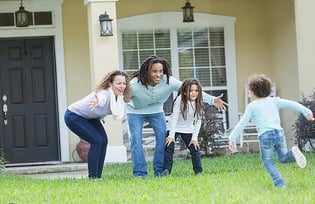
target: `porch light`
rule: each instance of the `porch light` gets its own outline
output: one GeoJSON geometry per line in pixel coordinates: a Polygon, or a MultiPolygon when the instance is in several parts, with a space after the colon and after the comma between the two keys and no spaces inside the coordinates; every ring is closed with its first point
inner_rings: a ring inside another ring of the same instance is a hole
{"type": "Polygon", "coordinates": [[[108,14],[105,11],[105,14],[101,14],[99,17],[100,25],[100,36],[113,36],[112,25],[112,20],[114,19],[110,19],[108,14]]]}
{"type": "Polygon", "coordinates": [[[24,9],[22,0],[21,1],[20,6],[18,11],[15,12],[15,16],[16,24],[17,27],[25,27],[29,26],[29,15],[30,11],[29,13],[28,11],[24,9]]]}
{"type": "Polygon", "coordinates": [[[183,22],[194,22],[193,9],[195,8],[190,4],[189,0],[187,0],[184,7],[182,7],[183,11],[183,22]]]}

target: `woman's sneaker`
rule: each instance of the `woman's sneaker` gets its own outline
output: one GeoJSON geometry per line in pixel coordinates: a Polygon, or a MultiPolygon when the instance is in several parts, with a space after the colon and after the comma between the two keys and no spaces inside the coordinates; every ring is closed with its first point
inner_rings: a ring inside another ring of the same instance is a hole
{"type": "Polygon", "coordinates": [[[301,168],[305,168],[306,166],[306,159],[302,152],[300,150],[297,146],[293,146],[291,149],[294,159],[295,158],[297,165],[301,168]]]}

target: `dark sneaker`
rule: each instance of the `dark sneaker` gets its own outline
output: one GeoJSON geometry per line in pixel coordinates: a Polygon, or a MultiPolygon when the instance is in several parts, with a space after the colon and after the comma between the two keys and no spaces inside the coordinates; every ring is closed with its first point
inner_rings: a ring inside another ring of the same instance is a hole
{"type": "Polygon", "coordinates": [[[307,164],[305,156],[303,154],[297,146],[293,146],[291,149],[293,157],[295,158],[297,165],[301,168],[305,168],[306,166],[306,162],[307,164]]]}
{"type": "Polygon", "coordinates": [[[170,170],[166,169],[164,170],[160,173],[155,176],[159,177],[164,177],[169,175],[169,171],[170,170]]]}

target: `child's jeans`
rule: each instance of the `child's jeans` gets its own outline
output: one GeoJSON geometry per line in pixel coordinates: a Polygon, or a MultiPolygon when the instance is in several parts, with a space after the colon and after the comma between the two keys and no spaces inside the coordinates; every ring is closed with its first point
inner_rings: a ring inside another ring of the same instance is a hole
{"type": "Polygon", "coordinates": [[[266,131],[266,132],[259,136],[259,141],[260,153],[263,164],[265,168],[268,172],[272,179],[275,186],[277,187],[281,187],[285,185],[285,181],[284,180],[278,171],[274,163],[273,156],[274,151],[278,152],[277,153],[279,162],[284,163],[296,162],[295,161],[295,160],[291,152],[292,151],[288,151],[284,134],[282,130],[269,130],[271,131],[266,131]]]}
{"type": "MultiPolygon", "coordinates": [[[[200,149],[199,148],[195,149],[194,145],[192,145],[188,146],[191,141],[192,135],[193,134],[181,133],[177,133],[176,131],[175,136],[175,141],[179,135],[180,135],[186,146],[189,150],[192,158],[193,171],[197,174],[202,172],[201,157],[200,149]]],[[[173,157],[175,146],[174,142],[167,146],[169,147],[165,146],[164,165],[164,169],[167,169],[171,174],[173,163],[173,157]]],[[[168,137],[168,132],[167,135],[168,137]]]]}

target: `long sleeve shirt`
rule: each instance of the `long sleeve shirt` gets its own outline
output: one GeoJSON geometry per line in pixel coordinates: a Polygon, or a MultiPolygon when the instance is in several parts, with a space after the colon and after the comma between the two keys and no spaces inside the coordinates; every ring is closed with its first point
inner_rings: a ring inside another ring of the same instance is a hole
{"type": "Polygon", "coordinates": [[[120,118],[122,113],[123,115],[124,113],[124,109],[125,105],[123,101],[123,97],[122,95],[117,97],[117,101],[112,89],[113,88],[107,88],[109,89],[104,89],[97,92],[93,91],[88,95],[80,100],[77,101],[70,105],[69,105],[68,109],[72,112],[73,112],[87,119],[100,118],[100,119],[108,115],[112,115],[118,118],[120,118]],[[97,106],[93,109],[90,108],[89,105],[90,102],[96,99],[95,97],[96,95],[98,99],[98,103],[97,106]]]}
{"type": "MultiPolygon", "coordinates": [[[[169,80],[169,84],[167,84],[167,78],[165,74],[160,82],[160,83],[154,86],[149,86],[147,87],[140,82],[137,78],[133,78],[130,83],[131,89],[131,95],[132,101],[126,105],[126,109],[127,113],[142,114],[149,114],[163,112],[163,105],[166,101],[172,92],[177,92],[180,87],[182,82],[171,76],[170,76],[169,80]]],[[[214,99],[215,97],[208,94],[203,94],[204,102],[211,104],[209,105],[214,105],[214,99]]]]}
{"type": "Polygon", "coordinates": [[[197,119],[197,116],[194,116],[194,115],[196,108],[196,102],[194,101],[188,101],[187,110],[187,116],[186,120],[184,119],[180,109],[181,103],[181,96],[178,96],[175,101],[174,104],[173,109],[173,113],[171,117],[170,134],[168,135],[174,139],[175,139],[175,132],[184,133],[188,133],[192,134],[192,140],[198,141],[198,136],[201,125],[201,118],[197,119]]]}
{"type": "Polygon", "coordinates": [[[278,97],[268,97],[264,98],[257,99],[248,104],[245,111],[244,115],[242,116],[240,120],[232,131],[229,137],[230,140],[235,143],[240,136],[243,130],[250,120],[255,124],[257,129],[258,137],[267,131],[276,129],[277,130],[282,130],[280,122],[280,118],[279,111],[280,109],[287,108],[295,111],[302,114],[306,117],[312,111],[304,106],[294,101],[282,99],[278,97]]]}

